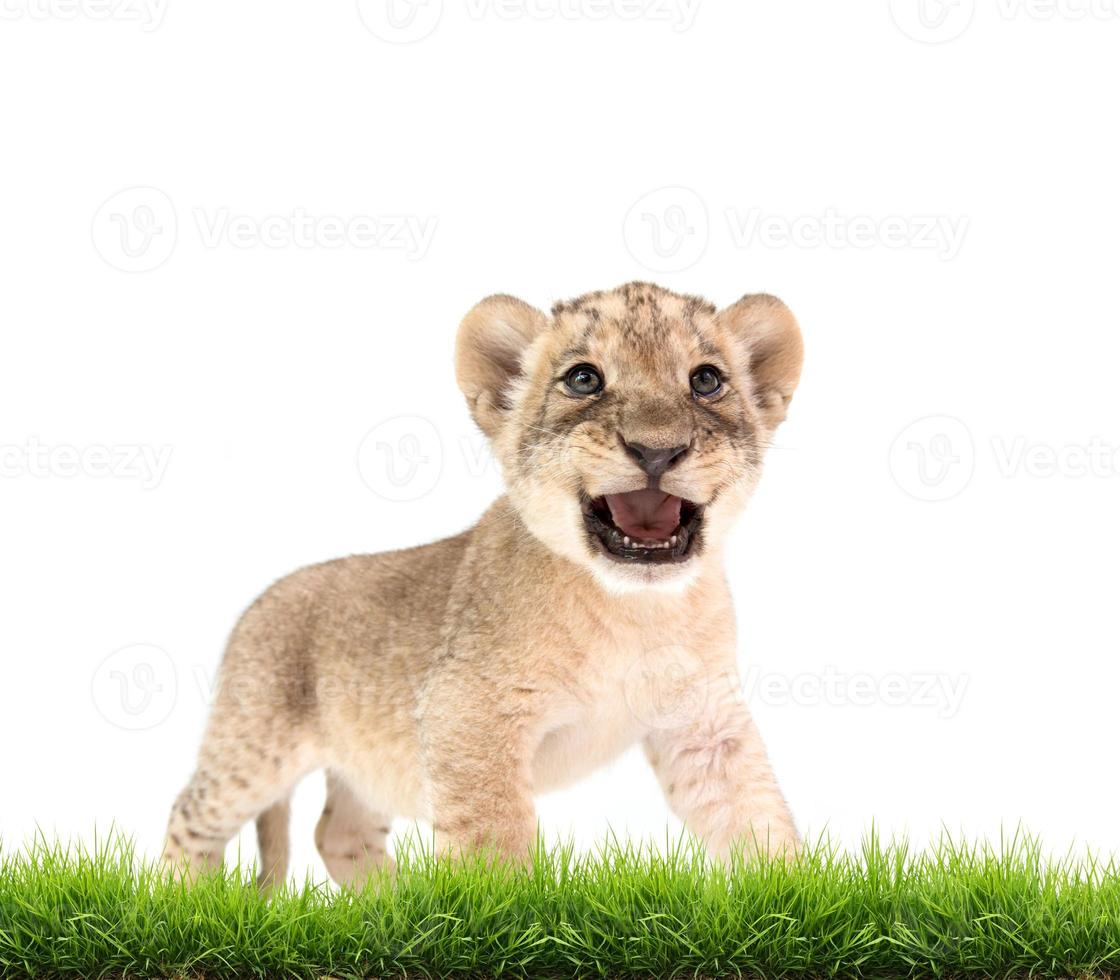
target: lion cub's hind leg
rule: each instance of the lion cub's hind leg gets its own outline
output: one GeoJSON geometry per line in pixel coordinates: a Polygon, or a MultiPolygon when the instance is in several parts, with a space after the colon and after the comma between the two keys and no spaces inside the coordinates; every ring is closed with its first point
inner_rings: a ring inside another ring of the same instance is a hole
{"type": "Polygon", "coordinates": [[[285,803],[299,779],[315,767],[310,753],[299,748],[291,753],[266,753],[258,757],[248,757],[243,745],[239,751],[203,752],[196,770],[186,788],[179,794],[171,810],[162,859],[177,875],[192,880],[201,873],[221,866],[226,845],[245,823],[263,815],[269,839],[262,839],[261,885],[266,887],[286,873],[287,846],[277,847],[281,820],[286,825],[287,811],[285,803]]]}
{"type": "Polygon", "coordinates": [[[261,812],[256,819],[256,827],[259,855],[258,886],[263,893],[269,894],[282,884],[287,874],[290,854],[290,828],[291,806],[290,798],[284,798],[261,812]]]}
{"type": "Polygon", "coordinates": [[[338,773],[327,771],[327,798],[315,832],[316,845],[333,880],[342,885],[354,884],[359,886],[380,869],[393,870],[394,863],[387,850],[387,840],[390,830],[390,816],[373,809],[355,794],[338,773]]]}

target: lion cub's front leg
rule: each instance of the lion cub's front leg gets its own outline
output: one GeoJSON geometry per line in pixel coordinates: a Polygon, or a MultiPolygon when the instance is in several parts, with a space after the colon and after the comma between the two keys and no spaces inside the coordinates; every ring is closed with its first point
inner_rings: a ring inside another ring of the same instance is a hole
{"type": "Polygon", "coordinates": [[[645,751],[662,785],[671,808],[693,833],[704,840],[711,854],[724,858],[735,847],[792,857],[799,847],[799,838],[787,804],[779,788],[758,729],[750,715],[732,669],[716,677],[700,679],[687,717],[673,718],[674,723],[650,732],[645,739],[645,751]]]}
{"type": "Polygon", "coordinates": [[[437,851],[454,854],[490,849],[513,861],[529,861],[537,827],[532,792],[531,760],[539,739],[539,692],[482,677],[464,678],[459,671],[434,679],[424,700],[421,724],[430,805],[437,851]]]}

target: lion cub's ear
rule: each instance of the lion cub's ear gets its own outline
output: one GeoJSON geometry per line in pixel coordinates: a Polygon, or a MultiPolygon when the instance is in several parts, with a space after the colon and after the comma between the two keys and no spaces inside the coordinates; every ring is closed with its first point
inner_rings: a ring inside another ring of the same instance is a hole
{"type": "Polygon", "coordinates": [[[745,344],[749,357],[749,369],[754,382],[756,399],[768,427],[775,428],[786,416],[787,408],[799,381],[803,359],[803,344],[800,330],[791,310],[780,300],[768,294],[750,294],[718,313],[719,322],[738,340],[745,344]]]}
{"type": "Polygon", "coordinates": [[[510,407],[509,396],[510,384],[520,376],[522,353],[548,324],[548,319],[542,312],[511,296],[495,295],[482,300],[466,315],[458,331],[455,359],[457,381],[477,424],[488,436],[493,437],[501,426],[510,407]]]}

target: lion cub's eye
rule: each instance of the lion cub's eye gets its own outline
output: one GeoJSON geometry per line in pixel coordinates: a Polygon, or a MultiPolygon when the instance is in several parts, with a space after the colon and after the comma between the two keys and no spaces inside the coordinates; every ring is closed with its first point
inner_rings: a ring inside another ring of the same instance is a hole
{"type": "Polygon", "coordinates": [[[690,381],[692,390],[696,395],[705,397],[713,395],[720,390],[722,383],[721,375],[715,367],[710,365],[703,365],[695,370],[691,376],[690,381]]]}
{"type": "Polygon", "coordinates": [[[568,373],[565,380],[567,388],[576,395],[585,396],[595,394],[603,389],[603,381],[601,376],[595,368],[587,364],[581,364],[572,368],[568,373]]]}

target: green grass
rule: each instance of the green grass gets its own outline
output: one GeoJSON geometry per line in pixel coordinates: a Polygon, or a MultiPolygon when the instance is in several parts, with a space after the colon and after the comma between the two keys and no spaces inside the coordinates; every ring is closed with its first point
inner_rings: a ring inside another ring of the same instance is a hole
{"type": "Polygon", "coordinates": [[[0,854],[0,974],[7,976],[294,976],[636,976],[1051,977],[1120,974],[1120,877],[1116,866],[1087,857],[1046,862],[1036,842],[1018,836],[997,846],[943,843],[923,853],[870,838],[860,853],[848,854],[818,843],[796,862],[707,867],[691,845],[679,845],[668,858],[627,845],[607,847],[597,857],[575,857],[569,848],[541,853],[532,871],[433,861],[414,848],[405,855],[395,883],[356,892],[311,885],[286,891],[265,902],[238,871],[210,877],[187,889],[137,861],[130,846],[117,837],[90,850],[40,842],[21,852],[0,854]]]}

